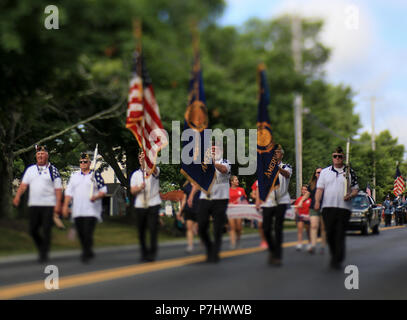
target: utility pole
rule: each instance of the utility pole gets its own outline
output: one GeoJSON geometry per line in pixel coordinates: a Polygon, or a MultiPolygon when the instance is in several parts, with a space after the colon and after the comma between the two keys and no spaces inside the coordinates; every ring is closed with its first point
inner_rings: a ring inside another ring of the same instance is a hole
{"type": "MultiPolygon", "coordinates": [[[[302,120],[303,106],[302,95],[296,92],[294,102],[294,116],[295,138],[296,162],[296,198],[301,197],[301,188],[303,180],[302,175],[302,120]]],[[[300,74],[302,71],[302,34],[301,19],[298,15],[291,18],[292,44],[292,51],[294,63],[294,67],[297,74],[300,74]]]]}
{"type": "Polygon", "coordinates": [[[376,149],[375,136],[375,103],[376,97],[372,95],[371,100],[371,111],[372,129],[372,133],[371,137],[373,157],[373,190],[372,197],[373,195],[373,200],[376,201],[376,157],[375,153],[376,149]]]}

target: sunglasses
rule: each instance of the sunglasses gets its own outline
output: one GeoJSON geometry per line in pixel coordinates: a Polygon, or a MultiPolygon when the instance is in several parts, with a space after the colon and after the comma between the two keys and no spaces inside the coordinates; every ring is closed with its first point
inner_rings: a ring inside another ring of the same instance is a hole
{"type": "Polygon", "coordinates": [[[321,173],[321,171],[317,171],[314,173],[319,174],[321,173]]]}
{"type": "Polygon", "coordinates": [[[343,155],[333,155],[333,158],[336,159],[343,159],[343,155]]]}
{"type": "Polygon", "coordinates": [[[89,162],[90,161],[79,161],[80,164],[85,163],[85,164],[89,162]]]}

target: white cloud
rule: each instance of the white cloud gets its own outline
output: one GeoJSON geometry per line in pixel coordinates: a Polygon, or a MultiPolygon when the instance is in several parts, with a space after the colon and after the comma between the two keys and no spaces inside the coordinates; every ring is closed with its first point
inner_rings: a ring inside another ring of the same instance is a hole
{"type": "Polygon", "coordinates": [[[322,0],[311,0],[307,1],[289,0],[285,0],[273,11],[273,15],[286,14],[298,14],[310,18],[321,18],[325,21],[321,36],[321,41],[329,47],[333,49],[331,57],[327,65],[327,69],[328,73],[342,72],[353,68],[361,63],[368,54],[373,42],[374,30],[374,24],[368,10],[360,4],[356,5],[349,1],[339,0],[332,0],[328,1],[322,0]]]}
{"type": "Polygon", "coordinates": [[[393,137],[397,137],[398,139],[398,143],[407,146],[407,128],[406,121],[407,121],[406,117],[401,117],[398,115],[393,115],[393,116],[386,118],[383,122],[382,126],[382,130],[388,129],[391,133],[393,137]]]}
{"type": "MultiPolygon", "coordinates": [[[[332,55],[326,66],[327,76],[331,81],[344,83],[350,85],[358,94],[355,100],[356,106],[355,111],[359,113],[363,127],[360,132],[366,131],[371,132],[371,111],[369,98],[373,95],[377,96],[375,119],[375,130],[376,134],[384,130],[389,130],[393,137],[398,137],[398,142],[404,145],[407,151],[407,106],[405,106],[406,96],[405,90],[394,90],[399,83],[401,74],[403,74],[404,64],[399,52],[395,52],[388,47],[383,39],[379,38],[376,25],[378,17],[374,17],[364,0],[355,1],[335,0],[326,1],[320,0],[299,1],[293,0],[284,0],[273,12],[273,16],[281,14],[298,14],[309,18],[318,17],[324,19],[325,25],[321,33],[321,41],[332,49],[332,55]],[[359,26],[355,31],[347,24],[351,10],[356,8],[359,15],[359,26]]],[[[393,5],[401,5],[401,2],[393,1],[393,5]]]]}
{"type": "Polygon", "coordinates": [[[343,83],[351,86],[354,91],[358,93],[355,99],[356,106],[355,111],[360,114],[362,126],[361,132],[366,131],[371,132],[370,97],[374,95],[377,99],[375,116],[376,122],[375,128],[376,134],[384,130],[389,130],[393,137],[398,137],[399,143],[404,144],[407,151],[407,94],[402,84],[407,76],[407,66],[405,62],[407,52],[400,50],[403,32],[400,28],[400,14],[407,6],[407,0],[388,0],[385,5],[386,13],[384,13],[382,0],[283,0],[279,1],[259,0],[250,1],[236,0],[227,0],[228,8],[227,21],[238,25],[246,21],[249,17],[256,16],[263,19],[271,19],[283,14],[297,14],[310,18],[322,18],[325,22],[320,39],[324,44],[332,49],[331,56],[326,66],[328,80],[334,83],[343,83]],[[356,7],[359,19],[353,20],[349,16],[356,7]],[[388,15],[392,12],[397,13],[397,18],[391,19],[388,15]],[[348,22],[358,22],[358,28],[353,30],[354,25],[348,22]]]}

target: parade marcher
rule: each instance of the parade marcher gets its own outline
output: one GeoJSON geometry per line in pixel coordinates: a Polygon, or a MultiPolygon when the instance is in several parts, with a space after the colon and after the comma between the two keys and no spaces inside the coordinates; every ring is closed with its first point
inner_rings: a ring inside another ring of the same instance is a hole
{"type": "Polygon", "coordinates": [[[134,204],[136,211],[139,235],[139,239],[141,248],[141,261],[154,261],[157,253],[157,243],[159,220],[159,211],[161,203],[161,200],[159,192],[159,176],[160,170],[156,166],[151,174],[147,174],[145,167],[144,153],[142,152],[139,156],[140,169],[133,173],[130,180],[131,192],[135,196],[135,200],[134,204]],[[148,227],[150,238],[150,246],[148,247],[146,243],[146,233],[148,227]]]}
{"type": "Polygon", "coordinates": [[[269,252],[268,262],[270,265],[281,266],[282,262],[283,223],[286,210],[291,201],[288,189],[290,179],[292,174],[292,170],[291,166],[282,162],[284,151],[279,144],[275,152],[277,161],[279,168],[279,188],[271,192],[265,202],[261,204],[259,197],[255,207],[263,207],[263,226],[264,234],[268,244],[269,252]]]}
{"type": "Polygon", "coordinates": [[[69,206],[72,200],[71,217],[75,224],[76,231],[78,235],[82,248],[81,261],[87,263],[94,257],[93,246],[93,235],[97,222],[102,220],[101,216],[102,212],[102,198],[106,195],[107,191],[103,178],[99,172],[90,169],[91,163],[90,156],[86,153],[81,153],[79,161],[80,170],[73,172],[69,180],[65,192],[63,211],[64,216],[68,218],[69,212],[69,206]]]}
{"type": "Polygon", "coordinates": [[[394,199],[393,204],[393,205],[395,212],[395,218],[396,226],[405,224],[404,223],[404,217],[402,204],[402,200],[400,196],[398,196],[394,199]]]}
{"type": "Polygon", "coordinates": [[[296,215],[297,233],[297,239],[298,243],[296,247],[297,252],[302,250],[302,243],[303,231],[304,227],[305,227],[309,243],[308,249],[311,247],[310,242],[310,220],[309,211],[311,203],[311,198],[304,199],[304,195],[307,193],[308,187],[307,185],[303,185],[301,189],[301,195],[294,203],[296,215]]]}
{"type": "MultiPolygon", "coordinates": [[[[248,203],[246,199],[247,197],[244,189],[239,186],[239,181],[237,176],[232,176],[230,180],[231,185],[229,191],[229,203],[232,204],[248,203]]],[[[228,218],[230,230],[230,245],[231,249],[235,249],[239,245],[242,228],[242,219],[240,218],[234,219],[236,218],[228,218]]]]}
{"type": "Polygon", "coordinates": [[[194,248],[194,237],[197,233],[198,224],[197,221],[197,215],[200,193],[199,191],[195,193],[192,207],[189,207],[187,200],[189,195],[192,191],[192,184],[188,181],[182,189],[184,193],[184,195],[177,217],[179,219],[181,219],[181,215],[186,222],[187,229],[186,231],[187,237],[187,245],[186,252],[191,253],[194,248]]]}
{"type": "Polygon", "coordinates": [[[385,227],[391,226],[391,221],[393,212],[393,208],[392,203],[390,200],[390,198],[387,194],[386,199],[383,203],[384,211],[385,227]]]}
{"type": "Polygon", "coordinates": [[[316,246],[317,240],[318,230],[321,229],[321,242],[320,253],[323,254],[325,250],[326,242],[326,234],[323,220],[322,219],[320,210],[315,210],[315,196],[317,189],[317,182],[321,172],[323,168],[317,168],[311,178],[310,182],[308,186],[307,192],[303,198],[303,202],[304,201],[311,197],[310,214],[310,222],[311,226],[310,235],[311,246],[307,249],[310,254],[314,254],[316,246]]]}
{"type": "MultiPolygon", "coordinates": [[[[208,195],[201,191],[198,213],[198,232],[206,248],[207,256],[207,262],[214,263],[219,262],[219,254],[221,247],[223,230],[224,226],[227,221],[227,217],[226,212],[229,200],[229,183],[231,168],[229,161],[222,158],[223,151],[220,147],[212,146],[212,157],[215,168],[215,181],[209,195],[208,195]],[[211,215],[213,219],[214,241],[211,241],[209,234],[210,217],[211,215]]],[[[193,198],[198,189],[195,185],[188,199],[189,206],[192,206],[193,198]]]]}
{"type": "Polygon", "coordinates": [[[352,204],[351,199],[357,195],[359,189],[356,175],[354,171],[350,168],[350,189],[345,196],[345,190],[346,180],[345,176],[347,168],[344,164],[344,155],[342,147],[338,147],[332,154],[332,165],[322,170],[317,183],[317,188],[315,204],[315,210],[322,208],[322,214],[324,221],[327,234],[327,238],[331,255],[331,268],[339,270],[342,268],[342,263],[345,258],[345,238],[347,225],[351,214],[352,204]],[[322,193],[323,195],[322,206],[321,204],[322,193]]]}
{"type": "MultiPolygon", "coordinates": [[[[263,223],[264,222],[260,221],[258,223],[258,229],[261,241],[260,243],[260,247],[265,249],[269,248],[268,247],[267,241],[264,235],[263,227],[263,223]]],[[[251,196],[255,201],[255,203],[259,202],[257,200],[259,197],[258,184],[258,180],[256,180],[253,184],[251,188],[252,189],[251,196]]]]}
{"type": "Polygon", "coordinates": [[[51,238],[51,234],[53,223],[53,216],[57,215],[61,212],[62,190],[62,183],[58,169],[49,162],[49,155],[46,146],[36,146],[36,164],[29,166],[24,173],[21,183],[13,200],[13,205],[17,207],[20,203],[21,197],[29,185],[29,196],[28,198],[30,234],[34,241],[39,252],[39,262],[46,262],[48,259],[48,255],[50,248],[51,238]],[[40,230],[42,227],[42,235],[40,230]]]}

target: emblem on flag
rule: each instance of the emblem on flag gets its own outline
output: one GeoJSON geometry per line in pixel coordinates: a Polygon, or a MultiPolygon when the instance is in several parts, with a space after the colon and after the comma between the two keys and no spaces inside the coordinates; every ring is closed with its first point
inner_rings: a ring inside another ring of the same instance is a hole
{"type": "Polygon", "coordinates": [[[187,141],[183,141],[183,147],[195,140],[193,149],[190,150],[189,156],[193,158],[194,162],[186,164],[182,158],[181,172],[190,182],[196,184],[204,193],[209,194],[212,186],[215,181],[215,168],[212,159],[210,141],[206,141],[204,131],[208,126],[208,116],[201,69],[200,64],[199,55],[197,51],[195,53],[193,70],[189,85],[188,107],[185,113],[184,130],[192,129],[195,135],[187,141]],[[196,160],[199,159],[200,163],[196,160]]]}

